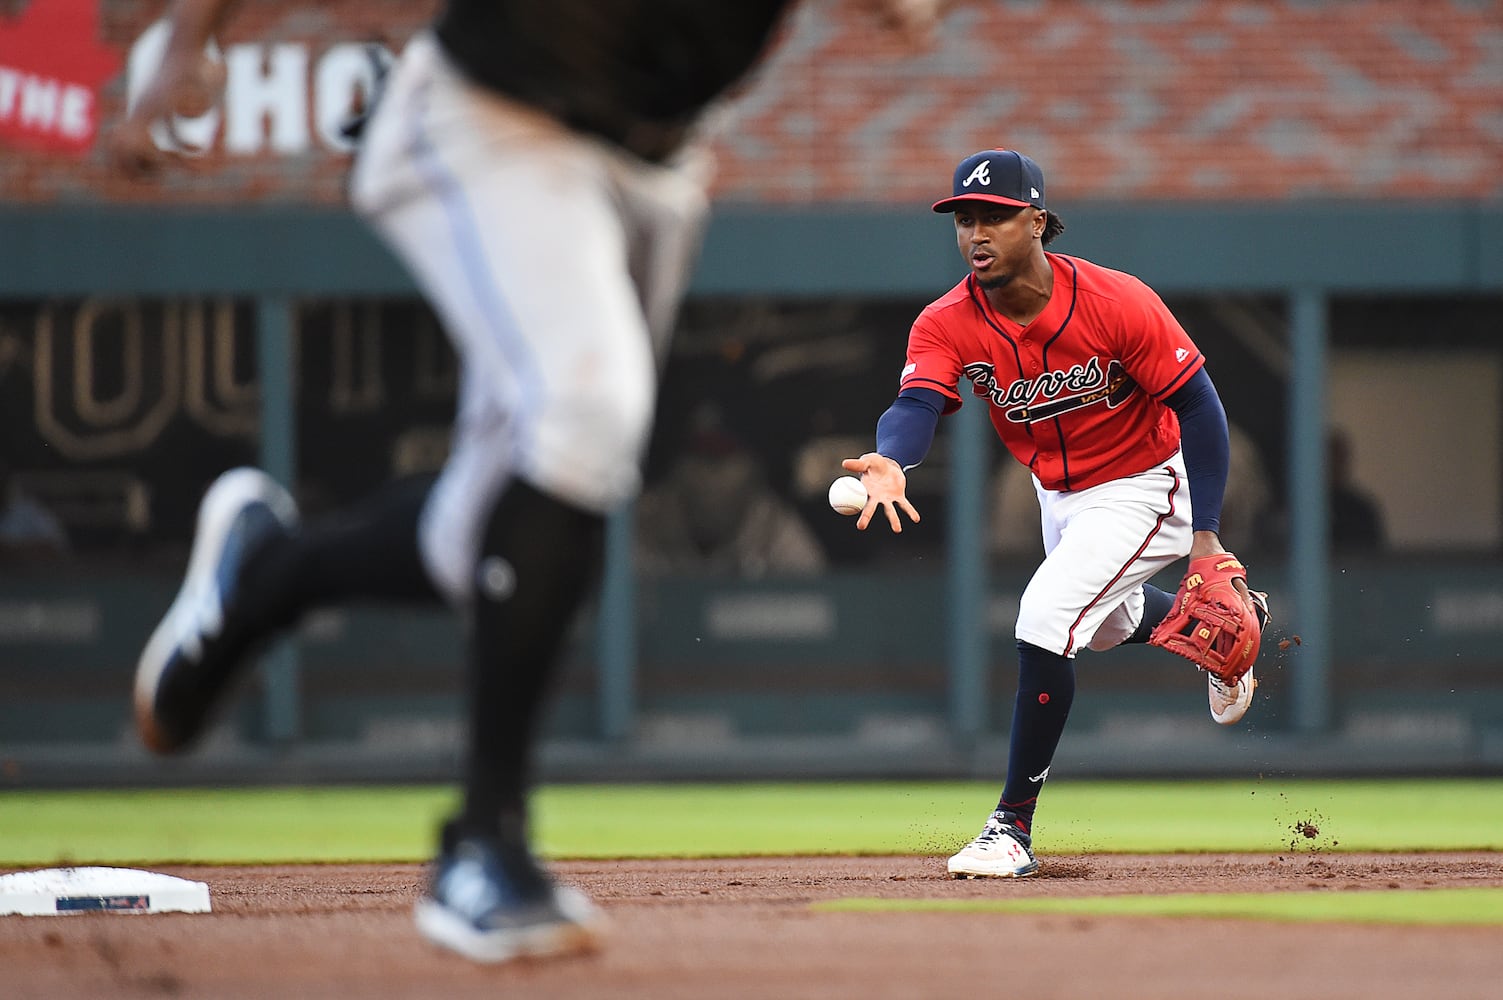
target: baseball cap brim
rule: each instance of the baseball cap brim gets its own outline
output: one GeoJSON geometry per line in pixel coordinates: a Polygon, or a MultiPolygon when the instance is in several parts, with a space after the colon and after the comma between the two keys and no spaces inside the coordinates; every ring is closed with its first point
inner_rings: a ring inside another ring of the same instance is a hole
{"type": "Polygon", "coordinates": [[[955,211],[957,205],[963,202],[972,202],[977,201],[1016,207],[1031,207],[1030,203],[1023,201],[992,195],[967,195],[947,198],[934,203],[931,210],[936,213],[950,213],[955,211]]]}

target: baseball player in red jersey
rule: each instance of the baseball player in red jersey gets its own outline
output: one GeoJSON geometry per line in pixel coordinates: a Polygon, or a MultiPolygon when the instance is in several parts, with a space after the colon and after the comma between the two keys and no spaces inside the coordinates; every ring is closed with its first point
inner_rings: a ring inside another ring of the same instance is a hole
{"type": "MultiPolygon", "coordinates": [[[[1179,559],[1226,552],[1217,535],[1229,455],[1226,417],[1199,350],[1154,291],[1131,275],[1044,249],[1065,226],[1046,206],[1043,171],[1018,151],[995,149],[969,155],[955,169],[952,196],[933,204],[934,212],[952,213],[959,248],[971,273],[923,310],[912,326],[898,397],[878,421],[876,451],[842,463],[847,471],[860,474],[870,498],[856,525],[864,530],[881,507],[894,531],[901,531],[901,515],[920,517],[905,495],[906,471],[923,460],[940,417],[961,407],[960,381],[969,378],[973,395],[986,402],[996,432],[1013,456],[1031,470],[1039,500],[1046,557],[1022,594],[1016,627],[1020,667],[1006,782],[998,806],[977,838],[948,860],[948,870],[957,877],[1018,877],[1037,871],[1030,832],[1036,803],[1066,721],[1075,690],[1074,657],[1083,647],[1101,651],[1126,642],[1145,642],[1176,601],[1146,581],[1179,559]]],[[[1239,721],[1250,705],[1255,684],[1250,671],[1230,684],[1208,671],[1211,714],[1222,725],[1239,721]]],[[[1266,597],[1242,592],[1266,623],[1266,597]]]]}

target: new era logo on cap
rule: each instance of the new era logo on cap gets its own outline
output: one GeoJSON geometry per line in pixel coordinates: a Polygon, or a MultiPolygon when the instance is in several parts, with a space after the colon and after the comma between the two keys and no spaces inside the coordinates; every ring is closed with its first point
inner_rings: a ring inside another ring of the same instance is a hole
{"type": "Polygon", "coordinates": [[[953,212],[958,201],[977,200],[1020,207],[1045,208],[1043,174],[1037,163],[1024,154],[1011,150],[993,149],[977,152],[967,157],[955,168],[952,196],[934,203],[933,210],[938,213],[953,212]]]}

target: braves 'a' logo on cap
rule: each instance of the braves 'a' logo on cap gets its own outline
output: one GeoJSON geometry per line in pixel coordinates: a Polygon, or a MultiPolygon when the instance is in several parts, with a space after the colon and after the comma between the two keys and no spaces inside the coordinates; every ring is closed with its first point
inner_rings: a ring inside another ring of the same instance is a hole
{"type": "Polygon", "coordinates": [[[989,186],[990,182],[989,173],[989,169],[990,159],[983,161],[974,168],[970,174],[962,184],[962,187],[969,187],[973,181],[983,185],[989,186]]]}

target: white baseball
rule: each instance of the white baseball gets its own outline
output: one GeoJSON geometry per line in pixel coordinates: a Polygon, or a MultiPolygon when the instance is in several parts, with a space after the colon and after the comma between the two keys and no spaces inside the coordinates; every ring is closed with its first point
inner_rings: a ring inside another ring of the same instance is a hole
{"type": "Polygon", "coordinates": [[[828,497],[831,508],[842,515],[856,515],[861,513],[868,501],[868,494],[860,479],[852,476],[843,476],[834,480],[829,489],[828,497]]]}

